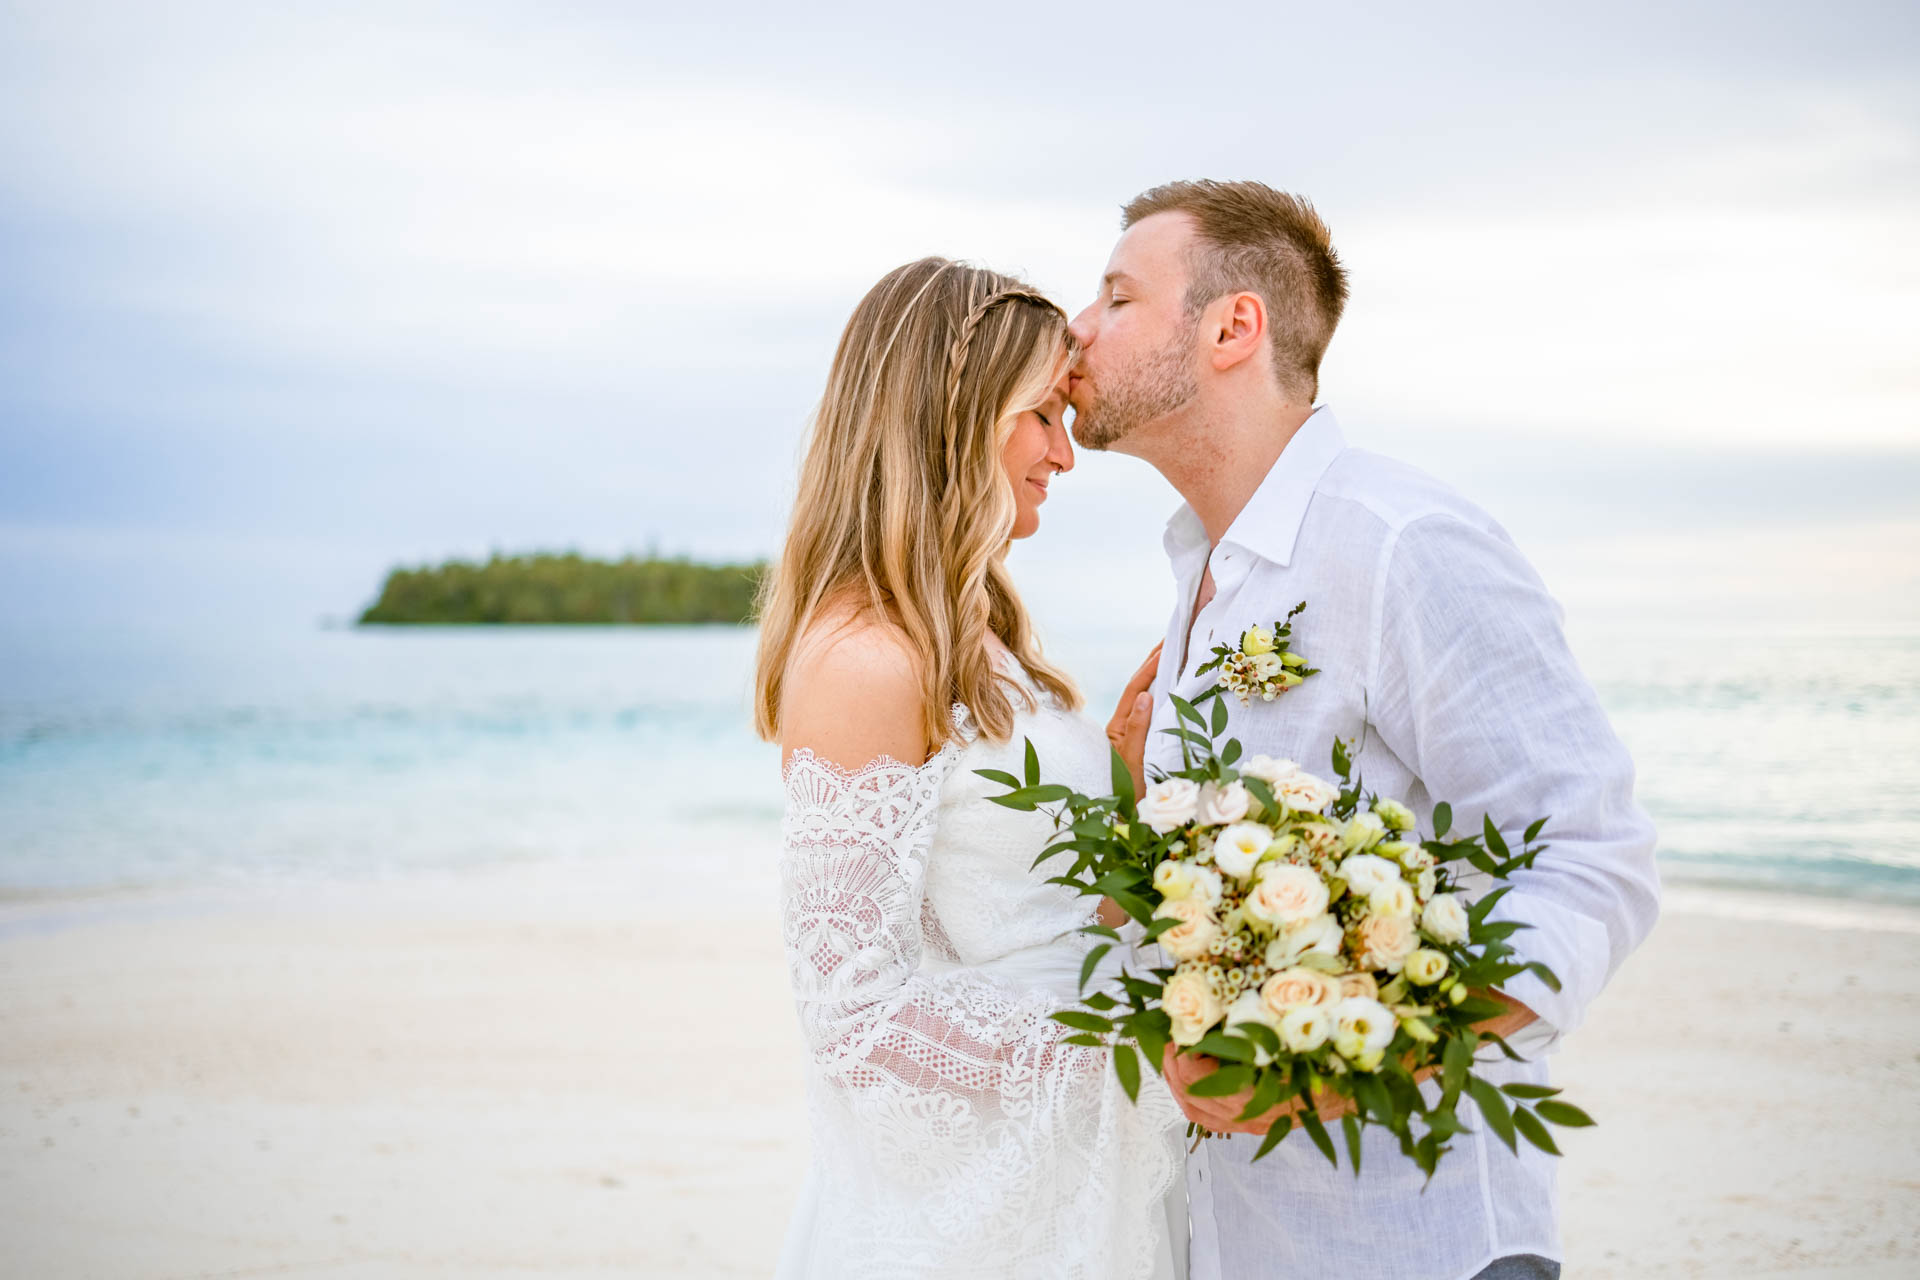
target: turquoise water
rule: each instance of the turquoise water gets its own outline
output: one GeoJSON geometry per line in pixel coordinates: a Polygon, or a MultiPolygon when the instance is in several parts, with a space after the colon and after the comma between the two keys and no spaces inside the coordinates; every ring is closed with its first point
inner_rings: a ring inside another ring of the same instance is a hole
{"type": "MultiPolygon", "coordinates": [[[[348,630],[0,632],[0,896],[241,880],[389,876],[418,869],[557,857],[700,861],[698,874],[737,874],[765,888],[779,803],[775,750],[752,737],[746,709],[753,634],[734,628],[348,630]]],[[[1669,881],[1723,883],[1920,902],[1920,634],[1804,631],[1787,637],[1714,629],[1640,631],[1575,635],[1575,646],[1639,767],[1639,795],[1660,826],[1662,871],[1669,881]]],[[[1080,675],[1101,718],[1144,646],[1139,635],[1060,635],[1052,651],[1080,675]]]]}

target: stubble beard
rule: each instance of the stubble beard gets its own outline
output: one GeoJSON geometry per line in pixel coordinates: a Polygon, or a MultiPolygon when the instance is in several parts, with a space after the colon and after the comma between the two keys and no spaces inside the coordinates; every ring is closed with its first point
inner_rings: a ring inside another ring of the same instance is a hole
{"type": "Polygon", "coordinates": [[[1198,392],[1190,364],[1198,320],[1197,315],[1189,325],[1162,349],[1108,376],[1106,387],[1097,387],[1093,401],[1084,412],[1076,411],[1073,427],[1074,440],[1087,450],[1106,450],[1136,430],[1185,406],[1198,392]]]}

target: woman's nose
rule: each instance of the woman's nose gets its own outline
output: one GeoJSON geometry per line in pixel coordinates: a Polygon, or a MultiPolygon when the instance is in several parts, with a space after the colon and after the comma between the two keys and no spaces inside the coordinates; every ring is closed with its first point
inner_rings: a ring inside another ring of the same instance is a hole
{"type": "Polygon", "coordinates": [[[1063,422],[1050,426],[1049,433],[1050,446],[1047,455],[1048,460],[1053,461],[1060,472],[1070,471],[1074,465],[1074,454],[1070,436],[1063,422]]]}

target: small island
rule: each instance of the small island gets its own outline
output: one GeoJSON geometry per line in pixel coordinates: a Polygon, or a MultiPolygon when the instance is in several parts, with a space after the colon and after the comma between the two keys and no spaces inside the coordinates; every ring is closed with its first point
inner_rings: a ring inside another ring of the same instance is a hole
{"type": "Polygon", "coordinates": [[[628,557],[613,562],[571,553],[494,554],[484,563],[459,560],[390,571],[377,600],[360,614],[359,625],[440,624],[628,624],[745,623],[751,620],[756,594],[766,563],[706,565],[680,558],[628,557]]]}

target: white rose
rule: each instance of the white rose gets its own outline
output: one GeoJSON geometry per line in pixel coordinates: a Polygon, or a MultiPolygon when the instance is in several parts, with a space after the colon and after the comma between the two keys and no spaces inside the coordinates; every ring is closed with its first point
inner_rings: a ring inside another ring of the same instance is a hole
{"type": "Polygon", "coordinates": [[[1396,879],[1373,890],[1368,896],[1369,909],[1378,915],[1412,916],[1415,906],[1414,890],[1403,880],[1396,879]]]}
{"type": "Polygon", "coordinates": [[[1432,897],[1421,915],[1421,926],[1429,936],[1442,943],[1456,944],[1466,942],[1469,932],[1469,917],[1466,909],[1454,894],[1441,894],[1432,897]]]}
{"type": "Polygon", "coordinates": [[[1273,784],[1278,784],[1300,772],[1298,764],[1288,759],[1276,758],[1261,754],[1250,757],[1240,764],[1239,773],[1273,784]]]}
{"type": "Polygon", "coordinates": [[[1163,834],[1194,820],[1199,796],[1199,786],[1187,779],[1174,777],[1164,779],[1149,785],[1138,806],[1140,817],[1155,831],[1163,834]]]}
{"type": "Polygon", "coordinates": [[[1209,783],[1201,788],[1196,805],[1196,820],[1203,825],[1223,826],[1239,822],[1246,816],[1251,804],[1251,796],[1242,783],[1236,780],[1221,786],[1209,783]]]}
{"type": "Polygon", "coordinates": [[[1214,862],[1222,871],[1239,878],[1244,878],[1251,873],[1256,863],[1274,840],[1274,832],[1265,825],[1255,822],[1236,822],[1218,832],[1213,849],[1214,862]]]}
{"type": "Polygon", "coordinates": [[[1343,848],[1349,851],[1365,850],[1379,843],[1384,839],[1386,832],[1384,824],[1378,816],[1372,813],[1358,813],[1348,821],[1342,837],[1343,848]]]}
{"type": "Polygon", "coordinates": [[[1356,895],[1363,897],[1384,886],[1399,882],[1400,878],[1399,868],[1393,863],[1372,854],[1355,854],[1340,862],[1338,873],[1356,895]]]}
{"type": "Polygon", "coordinates": [[[1242,634],[1240,646],[1243,652],[1251,656],[1270,654],[1274,646],[1274,634],[1269,629],[1256,625],[1250,627],[1242,634]]]}
{"type": "Polygon", "coordinates": [[[1419,944],[1411,918],[1405,915],[1369,915],[1357,926],[1356,934],[1361,954],[1357,960],[1363,969],[1399,973],[1407,957],[1419,944]]]}
{"type": "Polygon", "coordinates": [[[1339,983],[1327,975],[1305,967],[1294,967],[1268,976],[1257,993],[1276,1019],[1292,1007],[1304,1004],[1333,1006],[1343,999],[1339,983]]]}
{"type": "Polygon", "coordinates": [[[1203,974],[1199,970],[1182,967],[1165,983],[1161,1007],[1171,1021],[1171,1039],[1176,1045],[1188,1046],[1197,1043],[1219,1020],[1224,1012],[1222,1004],[1203,974]]]}
{"type": "Polygon", "coordinates": [[[1255,674],[1263,681],[1272,679],[1284,670],[1281,659],[1270,651],[1251,657],[1250,664],[1255,674]]]}
{"type": "Polygon", "coordinates": [[[1325,913],[1329,902],[1328,890],[1319,876],[1309,869],[1289,863],[1267,863],[1244,901],[1248,915],[1269,925],[1282,927],[1310,922],[1325,913]]]}
{"type": "Polygon", "coordinates": [[[1423,901],[1432,898],[1437,887],[1437,873],[1434,868],[1429,867],[1419,871],[1416,886],[1416,894],[1423,901]]]}
{"type": "Polygon", "coordinates": [[[1178,900],[1188,897],[1193,891],[1195,865],[1168,858],[1155,867],[1152,878],[1152,886],[1165,900],[1178,900]]]}
{"type": "Polygon", "coordinates": [[[1318,1005],[1304,1005],[1292,1008],[1280,1019],[1279,1034],[1285,1048],[1294,1053],[1309,1053],[1321,1047],[1328,1040],[1333,1028],[1332,1012],[1326,1007],[1318,1005]]]}
{"type": "Polygon", "coordinates": [[[1340,1034],[1353,1037],[1358,1043],[1362,1052],[1358,1054],[1342,1053],[1347,1057],[1354,1058],[1384,1050],[1391,1042],[1399,1026],[1392,1012],[1376,1000],[1364,997],[1348,997],[1333,1008],[1334,1023],[1340,1034]]]}
{"type": "Polygon", "coordinates": [[[1329,913],[1305,922],[1284,928],[1268,945],[1264,959],[1270,969],[1287,968],[1309,954],[1338,956],[1344,937],[1339,920],[1329,913]]]}
{"type": "Polygon", "coordinates": [[[1157,941],[1166,953],[1178,961],[1190,960],[1207,954],[1209,946],[1221,936],[1220,925],[1207,904],[1192,897],[1163,901],[1155,911],[1155,917],[1174,918],[1183,922],[1157,936],[1157,941]]]}
{"type": "Polygon", "coordinates": [[[1414,825],[1414,816],[1411,810],[1399,801],[1391,799],[1381,799],[1372,804],[1372,812],[1381,818],[1387,828],[1396,832],[1409,831],[1414,825]]]}
{"type": "Polygon", "coordinates": [[[1429,986],[1437,982],[1446,974],[1449,964],[1447,957],[1442,953],[1426,948],[1418,948],[1405,961],[1404,971],[1409,980],[1418,985],[1429,986]]]}
{"type": "Polygon", "coordinates": [[[1338,789],[1330,783],[1304,772],[1298,772],[1281,780],[1276,786],[1276,796],[1291,809],[1306,812],[1321,812],[1338,797],[1338,789]]]}

